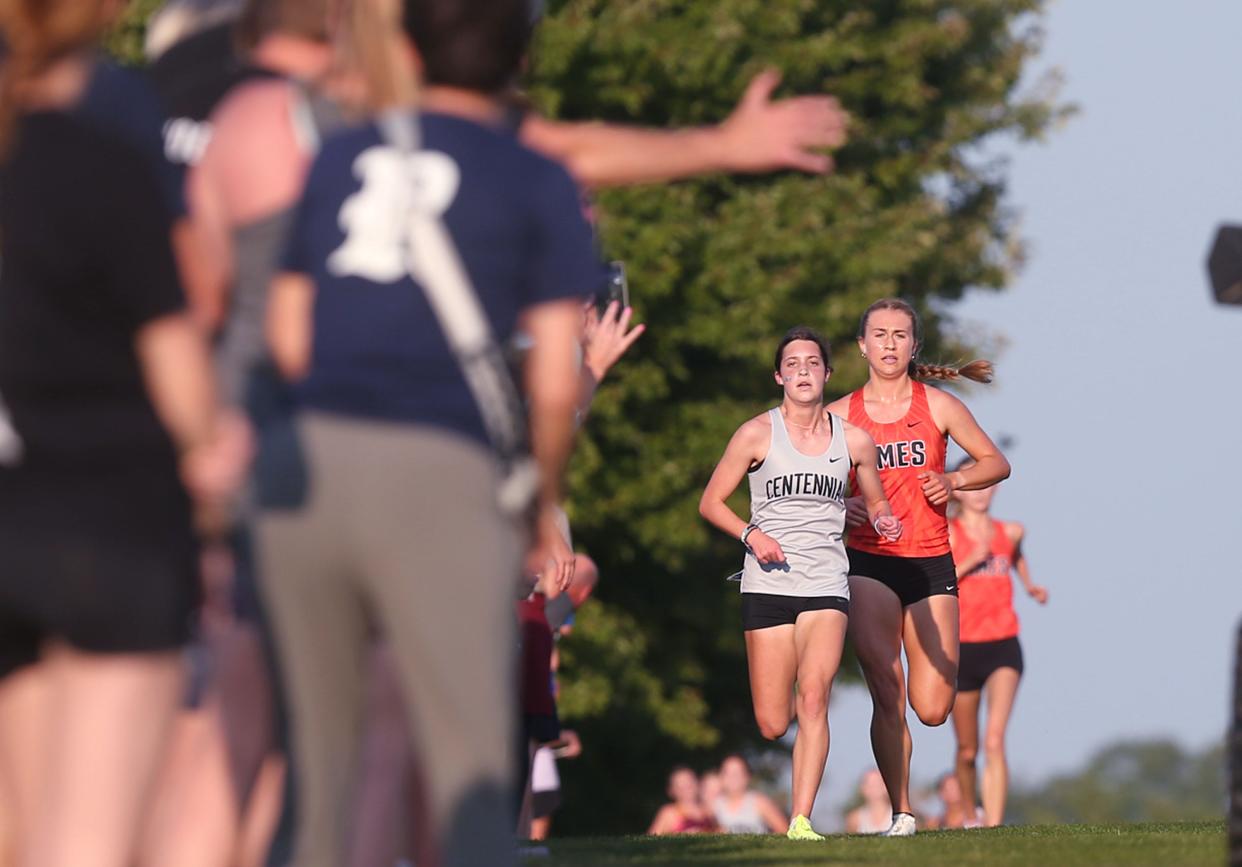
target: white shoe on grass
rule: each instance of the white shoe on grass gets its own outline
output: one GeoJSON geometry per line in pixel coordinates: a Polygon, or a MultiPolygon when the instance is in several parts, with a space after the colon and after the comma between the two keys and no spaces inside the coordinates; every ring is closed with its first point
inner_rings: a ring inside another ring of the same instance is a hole
{"type": "Polygon", "coordinates": [[[903,837],[914,836],[916,832],[916,824],[915,817],[908,813],[900,812],[893,815],[891,827],[881,836],[888,837],[903,837]]]}

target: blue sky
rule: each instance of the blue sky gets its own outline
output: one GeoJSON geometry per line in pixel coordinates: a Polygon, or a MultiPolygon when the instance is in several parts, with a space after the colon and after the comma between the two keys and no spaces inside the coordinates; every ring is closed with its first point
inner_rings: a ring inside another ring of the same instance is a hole
{"type": "MultiPolygon", "coordinates": [[[[1052,601],[1042,610],[1019,592],[1027,668],[1010,736],[1011,765],[1018,778],[1032,780],[1079,766],[1096,748],[1122,738],[1170,736],[1195,749],[1223,736],[1234,628],[1242,611],[1242,509],[1242,308],[1221,308],[1211,301],[1203,265],[1215,225],[1227,218],[1242,224],[1242,66],[1236,61],[1242,4],[1232,0],[1061,2],[1050,7],[1047,44],[1038,68],[1060,67],[1066,79],[1063,95],[1081,106],[1081,113],[1044,144],[1013,149],[1009,203],[1019,209],[1031,259],[1009,291],[972,294],[952,309],[963,325],[1003,334],[1009,345],[997,356],[999,381],[965,396],[986,430],[1014,435],[1013,476],[996,497],[994,513],[1028,525],[1027,551],[1037,580],[1050,588],[1052,601]]],[[[867,731],[870,705],[862,688],[839,688],[830,711],[833,739],[827,785],[815,817],[828,828],[871,759],[867,731]]],[[[914,718],[914,779],[928,781],[952,765],[951,729],[926,730],[914,718]]]]}

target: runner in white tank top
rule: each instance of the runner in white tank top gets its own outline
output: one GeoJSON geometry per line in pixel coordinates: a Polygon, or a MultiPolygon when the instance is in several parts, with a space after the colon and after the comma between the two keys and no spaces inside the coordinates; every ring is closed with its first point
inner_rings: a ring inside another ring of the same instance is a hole
{"type": "Polygon", "coordinates": [[[846,483],[851,467],[875,530],[883,539],[896,540],[902,529],[883,494],[875,445],[864,431],[823,411],[825,384],[831,372],[827,342],[809,328],[794,328],[782,339],[775,356],[775,382],[783,389],[782,405],[743,424],[732,438],[701,498],[700,512],[711,524],[741,540],[747,549],[743,571],[742,610],[754,710],[761,732],[771,740],[783,736],[791,721],[790,695],[797,681],[796,712],[799,725],[794,748],[793,787],[793,819],[787,834],[793,839],[822,840],[808,822],[828,753],[827,699],[842,655],[849,607],[846,557],[842,540],[846,483]],[[744,522],[726,503],[744,477],[749,477],[752,495],[752,522],[744,522]]]}

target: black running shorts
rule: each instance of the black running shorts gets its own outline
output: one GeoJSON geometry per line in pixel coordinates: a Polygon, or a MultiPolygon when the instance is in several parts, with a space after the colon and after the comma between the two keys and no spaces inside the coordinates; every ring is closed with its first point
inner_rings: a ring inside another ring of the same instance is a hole
{"type": "Polygon", "coordinates": [[[1018,637],[985,642],[961,642],[960,647],[960,658],[958,672],[958,692],[970,692],[980,690],[991,675],[1001,668],[1010,668],[1016,670],[1020,676],[1024,669],[1022,649],[1018,637]]]}
{"type": "Polygon", "coordinates": [[[742,596],[742,620],[744,632],[795,623],[799,615],[805,612],[823,610],[837,610],[849,615],[849,600],[839,596],[804,597],[744,592],[742,596]]]}
{"type": "Polygon", "coordinates": [[[952,555],[948,553],[933,557],[902,557],[879,555],[847,548],[850,577],[866,577],[883,583],[896,594],[904,608],[932,596],[943,595],[958,596],[957,579],[952,555]]]}

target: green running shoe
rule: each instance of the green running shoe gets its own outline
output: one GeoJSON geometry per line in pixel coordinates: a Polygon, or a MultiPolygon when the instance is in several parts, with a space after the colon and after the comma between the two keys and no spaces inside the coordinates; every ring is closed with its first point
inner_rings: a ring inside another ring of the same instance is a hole
{"type": "Polygon", "coordinates": [[[822,841],[826,838],[814,831],[808,819],[802,815],[797,815],[792,820],[787,833],[787,838],[791,840],[810,841],[822,841]]]}

